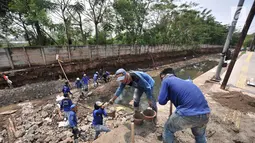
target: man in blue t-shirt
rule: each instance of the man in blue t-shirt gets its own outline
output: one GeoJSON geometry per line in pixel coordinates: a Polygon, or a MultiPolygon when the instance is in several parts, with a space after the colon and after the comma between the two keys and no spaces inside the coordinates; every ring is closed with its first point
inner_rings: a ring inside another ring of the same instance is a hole
{"type": "Polygon", "coordinates": [[[167,68],[160,73],[160,77],[162,81],[160,92],[158,99],[159,104],[164,105],[170,100],[176,108],[175,112],[171,115],[165,124],[164,128],[163,139],[165,143],[174,143],[174,133],[187,128],[191,128],[192,132],[195,137],[196,143],[205,143],[206,141],[205,130],[206,132],[206,126],[209,120],[210,109],[206,100],[203,94],[197,86],[191,82],[176,77],[172,68],[167,68]]]}
{"type": "Polygon", "coordinates": [[[94,106],[93,115],[93,120],[92,124],[94,128],[96,133],[95,136],[94,140],[96,140],[101,132],[109,132],[110,130],[110,129],[103,125],[103,116],[107,116],[107,114],[105,110],[102,102],[98,101],[97,101],[94,106]]]}
{"type": "Polygon", "coordinates": [[[68,94],[64,94],[64,99],[62,99],[62,101],[60,103],[60,110],[63,111],[64,111],[65,120],[68,120],[69,114],[71,110],[71,105],[73,104],[71,99],[66,95],[68,94]]]}
{"type": "Polygon", "coordinates": [[[73,95],[70,90],[69,83],[70,82],[66,81],[64,86],[63,86],[62,90],[64,97],[65,95],[69,96],[69,94],[73,95]]]}
{"type": "Polygon", "coordinates": [[[103,79],[105,82],[106,83],[109,81],[110,77],[109,78],[110,74],[108,71],[105,71],[103,74],[103,79]]]}
{"type": "Polygon", "coordinates": [[[85,91],[88,91],[89,78],[85,73],[82,78],[83,87],[85,91]]]}
{"type": "Polygon", "coordinates": [[[98,86],[98,82],[99,74],[97,71],[93,76],[93,79],[94,87],[97,87],[98,86]]]}
{"type": "Polygon", "coordinates": [[[76,115],[77,111],[77,108],[75,104],[74,104],[70,106],[71,110],[71,112],[70,110],[68,121],[69,119],[69,126],[71,127],[74,138],[74,143],[78,143],[78,137],[80,133],[79,129],[78,131],[77,123],[77,119],[76,115]]]}
{"type": "Polygon", "coordinates": [[[118,88],[115,93],[115,95],[109,102],[112,104],[120,95],[123,91],[126,85],[128,85],[134,88],[135,88],[134,93],[133,99],[134,101],[134,107],[135,111],[139,111],[139,105],[141,97],[143,94],[144,93],[146,94],[148,101],[149,106],[155,111],[157,112],[157,108],[156,101],[153,95],[153,90],[154,84],[155,82],[151,76],[146,73],[139,71],[135,71],[127,72],[122,68],[118,70],[117,70],[115,74],[117,78],[117,82],[118,80],[120,82],[120,86],[118,88]]]}
{"type": "Polygon", "coordinates": [[[83,85],[80,79],[81,78],[77,78],[75,82],[75,85],[78,90],[79,94],[82,95],[83,95],[82,91],[83,85]]]}

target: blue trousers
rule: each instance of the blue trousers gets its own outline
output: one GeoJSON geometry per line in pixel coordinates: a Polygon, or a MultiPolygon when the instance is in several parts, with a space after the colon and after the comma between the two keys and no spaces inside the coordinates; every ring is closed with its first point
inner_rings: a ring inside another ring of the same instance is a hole
{"type": "MultiPolygon", "coordinates": [[[[139,105],[141,97],[143,93],[144,92],[140,90],[136,88],[135,87],[133,99],[134,99],[134,107],[135,109],[140,107],[139,106],[139,105]]],[[[149,106],[153,109],[153,110],[157,112],[157,106],[156,101],[153,95],[152,98],[153,99],[147,99],[152,101],[152,105],[149,106]]]]}

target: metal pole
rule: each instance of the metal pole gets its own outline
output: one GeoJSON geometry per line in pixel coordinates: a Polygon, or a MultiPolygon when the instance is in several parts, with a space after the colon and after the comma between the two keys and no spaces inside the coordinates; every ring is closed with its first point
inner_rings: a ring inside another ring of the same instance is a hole
{"type": "Polygon", "coordinates": [[[219,62],[215,76],[215,79],[212,80],[219,81],[221,80],[220,75],[222,68],[223,63],[224,61],[225,55],[229,47],[232,36],[235,29],[236,25],[237,22],[242,8],[244,1],[245,0],[239,0],[239,1],[236,12],[235,13],[231,26],[230,26],[226,41],[225,42],[223,50],[221,54],[221,58],[219,62]]]}
{"type": "Polygon", "coordinates": [[[225,89],[227,83],[232,71],[237,58],[244,41],[245,38],[249,29],[255,14],[255,1],[254,1],[248,16],[246,20],[246,22],[244,26],[240,37],[233,56],[231,60],[230,64],[228,68],[225,76],[221,86],[221,89],[225,89]]]}

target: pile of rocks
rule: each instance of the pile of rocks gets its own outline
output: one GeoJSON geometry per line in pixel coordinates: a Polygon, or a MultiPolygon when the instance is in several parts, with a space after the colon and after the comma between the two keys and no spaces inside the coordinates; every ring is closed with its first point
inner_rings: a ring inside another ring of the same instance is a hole
{"type": "MultiPolygon", "coordinates": [[[[17,112],[12,115],[15,126],[15,131],[12,132],[12,138],[11,142],[20,143],[40,142],[45,143],[53,143],[58,142],[65,143],[72,142],[72,137],[73,135],[71,129],[67,127],[58,127],[58,122],[62,120],[59,116],[58,112],[59,108],[54,100],[48,100],[47,102],[40,105],[32,102],[27,102],[18,104],[19,108],[17,112]]],[[[78,123],[78,127],[81,132],[79,140],[83,142],[90,141],[94,140],[95,132],[91,125],[93,119],[92,114],[93,107],[89,107],[88,105],[79,106],[79,103],[76,103],[80,101],[80,95],[78,95],[78,91],[74,90],[74,97],[73,102],[77,104],[78,104],[78,115],[77,113],[78,123]]],[[[104,118],[105,125],[111,129],[116,128],[122,124],[132,121],[132,110],[126,110],[125,107],[118,108],[117,106],[116,114],[115,118],[109,117],[104,118]]],[[[7,128],[0,133],[0,142],[10,142],[9,132],[7,124],[7,128]]],[[[91,95],[85,94],[85,99],[91,95]]]]}

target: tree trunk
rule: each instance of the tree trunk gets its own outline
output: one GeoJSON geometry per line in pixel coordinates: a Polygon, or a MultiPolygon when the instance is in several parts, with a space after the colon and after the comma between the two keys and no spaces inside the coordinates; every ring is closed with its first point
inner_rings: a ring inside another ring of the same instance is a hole
{"type": "Polygon", "coordinates": [[[69,34],[67,22],[68,22],[67,19],[64,18],[65,31],[67,39],[67,44],[70,45],[72,44],[72,41],[69,34]]]}
{"type": "Polygon", "coordinates": [[[97,46],[99,42],[98,35],[98,22],[95,22],[95,26],[96,38],[96,44],[97,46]]]}
{"type": "Polygon", "coordinates": [[[28,31],[26,27],[24,22],[21,17],[21,14],[19,12],[19,18],[22,23],[23,28],[25,31],[25,36],[27,41],[28,39],[29,46],[31,46],[31,42],[29,36],[28,35],[28,31]]]}
{"type": "Polygon", "coordinates": [[[44,45],[44,38],[42,33],[41,30],[38,20],[37,22],[36,20],[34,24],[36,29],[37,35],[37,44],[42,45],[44,45]]]}
{"type": "Polygon", "coordinates": [[[86,41],[86,34],[84,34],[82,25],[82,21],[80,13],[78,13],[79,19],[80,33],[81,31],[82,40],[83,44],[84,44],[88,43],[86,41]]]}

